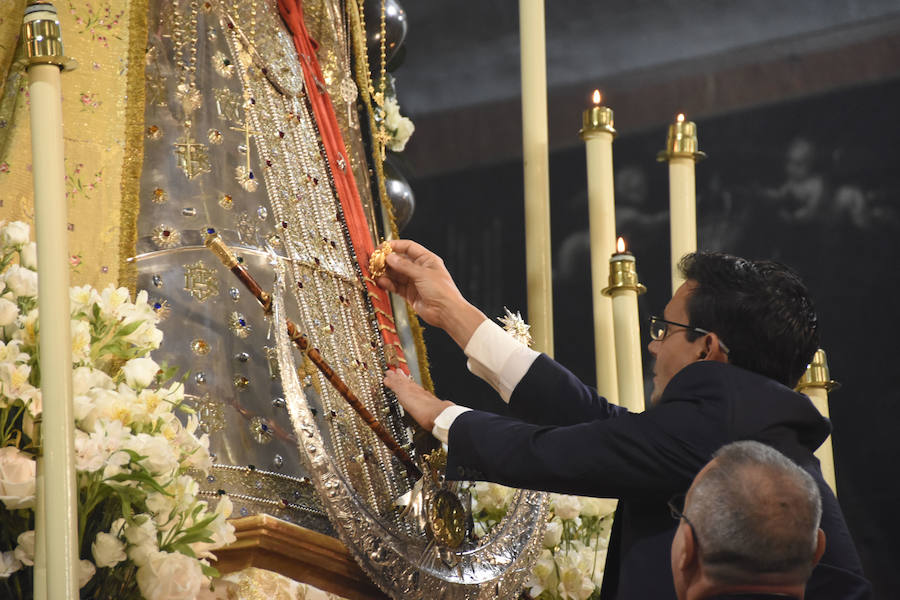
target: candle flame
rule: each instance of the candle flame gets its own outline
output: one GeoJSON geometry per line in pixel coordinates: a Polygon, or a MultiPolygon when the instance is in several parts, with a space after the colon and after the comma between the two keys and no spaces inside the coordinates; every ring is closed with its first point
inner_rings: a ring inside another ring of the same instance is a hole
{"type": "Polygon", "coordinates": [[[624,253],[626,249],[626,245],[623,237],[619,236],[617,240],[617,252],[621,254],[622,253],[624,253]]]}
{"type": "Polygon", "coordinates": [[[600,105],[600,104],[602,97],[600,91],[597,89],[595,89],[592,96],[593,103],[596,105],[600,105]]]}
{"type": "Polygon", "coordinates": [[[676,120],[679,124],[680,123],[684,122],[685,118],[685,116],[683,113],[679,113],[676,118],[676,120]]]}

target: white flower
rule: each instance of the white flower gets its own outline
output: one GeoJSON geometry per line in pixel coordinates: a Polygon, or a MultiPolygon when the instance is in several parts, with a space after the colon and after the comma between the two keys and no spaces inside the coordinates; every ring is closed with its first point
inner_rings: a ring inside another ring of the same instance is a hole
{"type": "Polygon", "coordinates": [[[139,462],[154,475],[168,475],[178,467],[177,457],[172,446],[165,437],[141,433],[131,437],[125,442],[123,447],[133,451],[144,457],[139,462]]]}
{"type": "Polygon", "coordinates": [[[563,525],[561,521],[555,519],[547,522],[543,540],[543,547],[551,549],[559,545],[561,541],[563,530],[563,525]]]}
{"type": "Polygon", "coordinates": [[[557,494],[551,494],[551,505],[555,515],[564,520],[572,520],[579,516],[581,509],[581,501],[579,497],[569,495],[557,494]]]}
{"type": "Polygon", "coordinates": [[[37,261],[36,242],[30,242],[24,245],[20,253],[20,263],[25,267],[33,270],[37,270],[37,261]]]}
{"type": "Polygon", "coordinates": [[[477,482],[475,485],[475,495],[476,499],[475,512],[480,512],[480,510],[484,510],[491,514],[503,512],[506,508],[514,491],[513,489],[498,484],[483,482],[477,482]]]}
{"type": "Polygon", "coordinates": [[[124,534],[129,546],[127,553],[129,558],[139,567],[147,562],[152,554],[158,551],[157,530],[156,525],[149,515],[143,514],[135,517],[133,524],[124,526],[124,534]]]}
{"type": "Polygon", "coordinates": [[[90,315],[92,311],[88,310],[93,304],[100,302],[100,295],[92,286],[88,285],[70,288],[70,305],[73,313],[84,312],[90,315]]]}
{"type": "Polygon", "coordinates": [[[0,553],[0,579],[5,579],[22,568],[22,564],[15,556],[14,550],[0,553]]]}
{"type": "Polygon", "coordinates": [[[13,446],[0,447],[0,499],[9,510],[32,507],[35,499],[35,482],[36,464],[32,457],[13,446]]]}
{"type": "Polygon", "coordinates": [[[89,359],[91,350],[91,337],[90,324],[86,321],[78,319],[70,321],[72,356],[73,363],[81,363],[85,362],[89,359]]]}
{"type": "Polygon", "coordinates": [[[5,298],[0,298],[0,327],[4,327],[13,323],[19,315],[19,310],[17,304],[5,298]]]}
{"type": "Polygon", "coordinates": [[[33,297],[37,295],[38,289],[38,280],[37,273],[30,269],[17,265],[11,265],[5,274],[5,279],[8,286],[13,293],[19,297],[33,297]]]}
{"type": "Polygon", "coordinates": [[[593,552],[589,548],[587,553],[585,547],[581,542],[573,541],[568,552],[560,552],[555,556],[559,577],[557,591],[562,599],[587,600],[594,591],[596,586],[591,578],[593,563],[593,552]]]}
{"type": "Polygon", "coordinates": [[[194,600],[204,582],[201,567],[198,561],[180,553],[157,552],[150,555],[145,563],[138,568],[137,579],[140,591],[147,600],[194,600]]]}
{"type": "Polygon", "coordinates": [[[97,471],[104,467],[107,456],[102,452],[97,439],[76,428],[74,442],[75,466],[77,471],[92,473],[97,471]]]}
{"type": "Polygon", "coordinates": [[[534,566],[525,585],[529,590],[530,595],[535,598],[546,590],[555,590],[558,584],[558,580],[555,560],[550,550],[544,549],[534,566]]]}
{"type": "Polygon", "coordinates": [[[17,539],[17,546],[14,551],[15,558],[25,565],[30,566],[34,565],[35,542],[35,530],[30,530],[19,535],[17,539]]]}
{"type": "Polygon", "coordinates": [[[395,152],[402,152],[415,129],[413,122],[408,118],[401,115],[396,98],[389,98],[385,101],[384,110],[384,122],[386,129],[393,135],[387,144],[387,148],[395,152]]]}
{"type": "Polygon", "coordinates": [[[92,545],[92,554],[97,566],[101,568],[114,566],[120,562],[126,560],[125,545],[117,536],[109,533],[99,532],[92,545]]]}
{"type": "Polygon", "coordinates": [[[161,522],[165,522],[176,505],[175,499],[169,495],[157,492],[151,492],[146,499],[146,503],[147,509],[150,513],[159,518],[161,522]]]}
{"type": "Polygon", "coordinates": [[[88,367],[82,366],[73,370],[73,393],[76,395],[82,395],[87,393],[91,388],[112,389],[115,387],[113,380],[107,374],[102,371],[88,367]]]}
{"type": "Polygon", "coordinates": [[[607,499],[587,497],[581,497],[581,508],[580,515],[586,517],[604,517],[615,512],[617,504],[617,499],[607,499]]]}
{"type": "Polygon", "coordinates": [[[12,246],[21,246],[29,242],[30,234],[30,228],[26,223],[19,221],[15,221],[7,224],[0,230],[0,237],[5,245],[12,246]]]}
{"type": "Polygon", "coordinates": [[[138,357],[140,358],[134,358],[125,363],[122,369],[127,384],[132,387],[140,389],[144,388],[150,385],[159,370],[159,366],[155,361],[150,358],[138,357]]]}
{"type": "Polygon", "coordinates": [[[79,563],[79,588],[82,588],[89,582],[96,572],[96,568],[92,562],[83,558],[79,563]]]}

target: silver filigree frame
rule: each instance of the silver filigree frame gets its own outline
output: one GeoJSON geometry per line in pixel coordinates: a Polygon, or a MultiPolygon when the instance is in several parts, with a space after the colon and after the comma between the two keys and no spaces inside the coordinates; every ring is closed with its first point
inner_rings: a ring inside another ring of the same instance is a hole
{"type": "Polygon", "coordinates": [[[520,490],[512,498],[505,518],[473,548],[457,551],[439,547],[425,535],[413,536],[406,532],[398,532],[390,519],[382,519],[363,502],[344,478],[328,452],[298,378],[294,355],[295,349],[288,337],[284,305],[285,271],[282,261],[276,260],[278,279],[275,290],[273,322],[282,382],[290,416],[298,441],[298,450],[308,466],[311,477],[336,532],[358,562],[376,585],[393,598],[432,600],[438,598],[450,600],[501,598],[512,598],[517,596],[541,548],[547,516],[547,493],[520,490]]]}

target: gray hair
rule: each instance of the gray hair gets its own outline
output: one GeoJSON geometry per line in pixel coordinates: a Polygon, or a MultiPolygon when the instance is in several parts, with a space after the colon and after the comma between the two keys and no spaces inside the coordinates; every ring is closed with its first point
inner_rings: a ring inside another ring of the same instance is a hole
{"type": "Polygon", "coordinates": [[[684,510],[694,528],[703,564],[712,579],[721,583],[745,583],[749,576],[771,573],[797,573],[805,579],[811,572],[818,539],[818,532],[822,511],[820,492],[814,479],[800,467],[775,449],[755,441],[741,441],[724,446],[714,455],[715,463],[692,485],[689,504],[684,510]]]}

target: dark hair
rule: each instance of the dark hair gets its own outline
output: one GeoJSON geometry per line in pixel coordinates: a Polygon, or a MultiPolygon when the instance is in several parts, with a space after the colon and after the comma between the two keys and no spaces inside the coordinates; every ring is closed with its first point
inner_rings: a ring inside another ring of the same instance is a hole
{"type": "MultiPolygon", "coordinates": [[[[771,261],[752,261],[722,253],[699,252],[685,255],[678,266],[686,279],[697,283],[687,301],[687,310],[691,326],[715,332],[729,348],[729,363],[768,377],[790,387],[794,387],[820,344],[815,310],[807,289],[797,274],[787,266],[771,261]]],[[[688,332],[692,340],[699,336],[696,332],[688,332]]]]}

